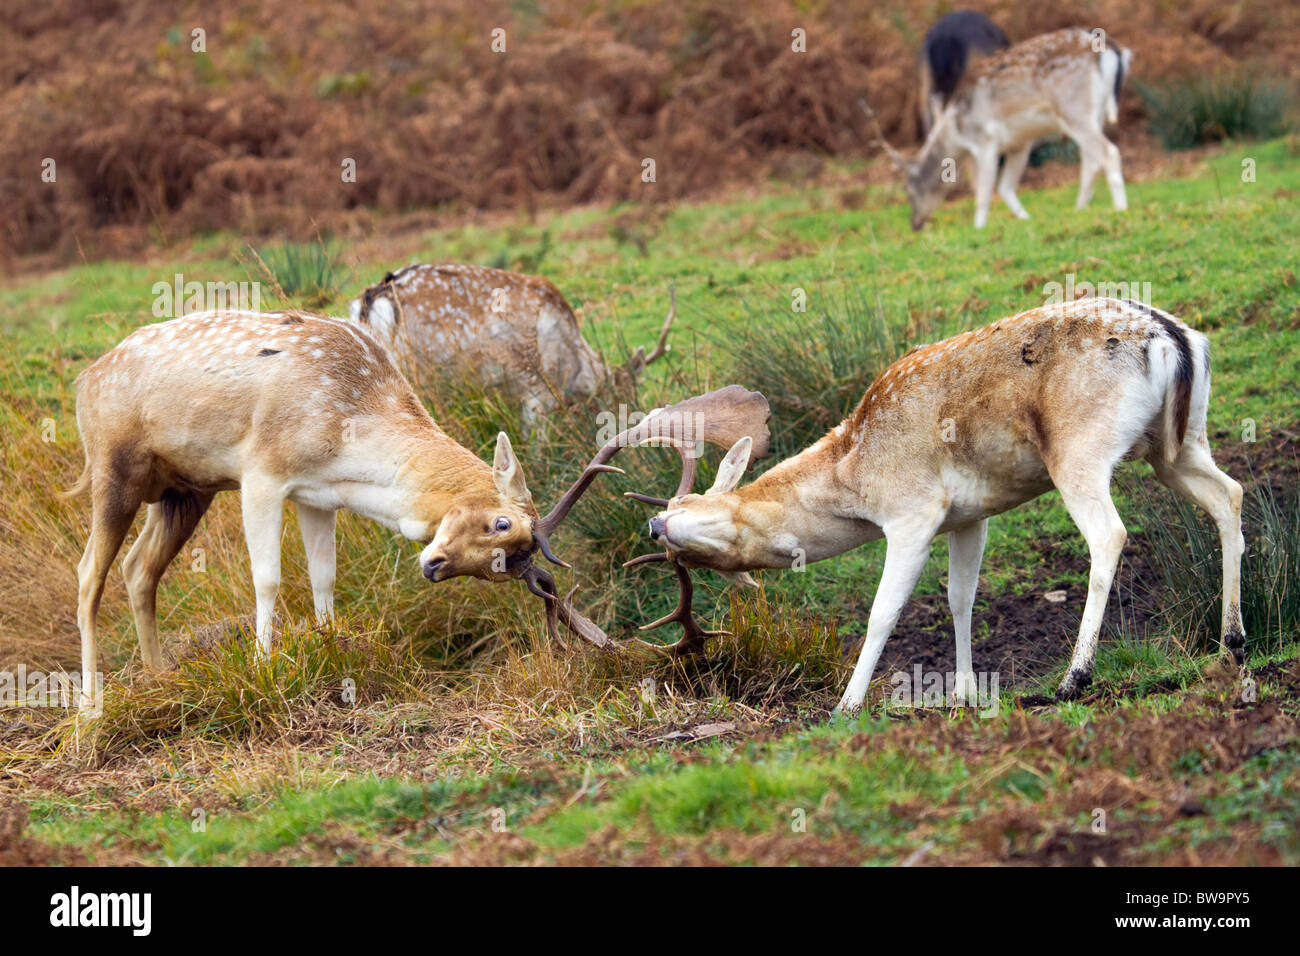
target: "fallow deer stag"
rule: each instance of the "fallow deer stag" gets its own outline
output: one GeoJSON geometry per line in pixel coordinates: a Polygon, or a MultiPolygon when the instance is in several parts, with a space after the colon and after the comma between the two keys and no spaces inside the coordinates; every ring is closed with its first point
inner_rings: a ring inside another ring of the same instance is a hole
{"type": "Polygon", "coordinates": [[[1088,593],[1075,649],[1058,694],[1073,698],[1090,682],[1101,622],[1126,533],[1109,493],[1113,469],[1123,458],[1146,458],[1160,481],[1210,513],[1219,531],[1223,563],[1221,639],[1240,664],[1245,646],[1240,610],[1241,487],[1214,465],[1205,433],[1210,380],[1208,339],[1163,311],[1129,300],[1086,299],[1036,309],[907,353],[876,379],[852,415],[805,451],[775,466],[749,485],[737,488],[752,449],[743,437],[728,453],[709,492],[674,497],[650,522],[650,535],[681,569],[684,593],[677,618],[699,637],[703,630],[691,620],[685,568],[704,567],[735,575],[758,568],[790,568],[796,558],[821,561],[883,536],[887,543],[883,573],[870,612],[863,648],[837,710],[852,711],[861,707],[880,653],[926,563],[933,537],[949,534],[949,600],[955,623],[957,696],[973,700],[976,688],[971,659],[971,617],[988,518],[1055,488],[1088,543],[1091,559],[1088,593]]]}
{"type": "MultiPolygon", "coordinates": [[[[145,524],[122,566],[145,666],[156,669],[163,665],[155,614],[157,584],[220,490],[239,490],[256,594],[256,638],[262,652],[271,649],[273,611],[279,588],[282,510],[287,499],[297,506],[318,620],[332,618],[335,575],[335,512],[344,507],[426,545],[419,558],[424,576],[433,582],[464,574],[496,582],[518,577],[546,601],[548,627],[558,615],[578,635],[601,646],[613,645],[598,627],[557,596],[552,576],[532,563],[536,551],[558,564],[548,539],[564,515],[540,517],[507,435],[499,434],[492,467],[447,436],[435,423],[375,338],[341,319],[296,313],[198,312],[141,328],[82,372],[76,381],[77,419],[85,448],[85,470],[71,494],[91,492],[93,510],[89,540],[79,567],[78,619],[87,689],[97,661],[96,614],[107,574],[142,503],[149,505],[145,524]]],[[[578,480],[589,484],[596,473],[619,470],[597,463],[578,480]]],[[[561,503],[565,514],[578,496],[570,493],[561,503]]]]}
{"type": "Polygon", "coordinates": [[[417,381],[431,375],[445,375],[448,369],[465,370],[486,388],[500,388],[521,403],[523,423],[530,428],[544,423],[544,416],[560,401],[567,403],[591,398],[615,375],[637,380],[647,366],[668,352],[668,337],[676,314],[675,293],[655,347],[648,353],[640,346],[622,368],[611,369],[583,339],[577,318],[558,288],[543,278],[474,265],[411,265],[386,276],[383,281],[365,290],[350,306],[350,320],[370,329],[394,354],[398,362],[417,381]]]}
{"type": "Polygon", "coordinates": [[[964,75],[935,122],[915,160],[908,160],[886,142],[874,113],[866,103],[862,104],[875,126],[878,142],[904,177],[912,211],[911,225],[915,231],[924,226],[956,179],[956,156],[969,153],[975,164],[975,228],[984,228],[995,187],[1016,218],[1029,218],[1015,193],[1036,140],[1064,133],[1078,145],[1081,156],[1081,179],[1076,208],[1083,209],[1089,203],[1097,171],[1104,170],[1115,210],[1128,209],[1119,151],[1103,132],[1104,123],[1118,120],[1118,94],[1131,63],[1131,52],[1106,42],[1100,31],[1065,29],[1035,37],[975,62],[964,75]],[[999,177],[998,160],[1005,154],[1005,160],[999,177]]]}

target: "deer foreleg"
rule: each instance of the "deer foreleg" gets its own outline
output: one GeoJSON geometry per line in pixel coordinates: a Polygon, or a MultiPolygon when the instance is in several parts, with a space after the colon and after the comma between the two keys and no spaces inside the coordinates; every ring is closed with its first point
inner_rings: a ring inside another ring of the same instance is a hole
{"type": "Polygon", "coordinates": [[[841,700],[835,709],[835,713],[854,713],[862,706],[879,656],[922,572],[929,554],[931,541],[940,522],[937,518],[927,524],[913,521],[905,527],[885,529],[887,544],[885,564],[880,582],[869,616],[866,636],[851,678],[841,700]]]}
{"type": "Polygon", "coordinates": [[[948,597],[951,612],[953,616],[956,647],[956,671],[954,689],[955,703],[975,703],[977,699],[977,686],[972,666],[971,643],[972,611],[978,583],[978,577],[987,535],[987,518],[963,528],[949,533],[949,566],[948,597]]]}
{"type": "Polygon", "coordinates": [[[1090,480],[1057,483],[1063,502],[1088,543],[1091,557],[1089,588],[1076,645],[1067,674],[1058,689],[1058,695],[1063,699],[1075,698],[1091,681],[1099,634],[1114,576],[1126,538],[1126,530],[1109,494],[1110,472],[1108,468],[1104,474],[1093,475],[1090,480]]]}
{"type": "Polygon", "coordinates": [[[975,176],[975,198],[976,206],[974,226],[981,229],[986,225],[998,170],[998,152],[995,144],[986,144],[981,146],[974,155],[976,169],[975,176]]]}

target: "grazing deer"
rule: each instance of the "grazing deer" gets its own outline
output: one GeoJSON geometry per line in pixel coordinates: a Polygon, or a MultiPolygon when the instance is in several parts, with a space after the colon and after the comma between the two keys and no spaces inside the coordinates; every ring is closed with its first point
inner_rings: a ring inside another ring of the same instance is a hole
{"type": "Polygon", "coordinates": [[[950,13],[939,19],[925,34],[920,62],[921,110],[923,131],[928,134],[972,61],[1010,46],[1010,42],[1005,33],[987,16],[976,11],[962,10],[950,13]]]}
{"type": "Polygon", "coordinates": [[[1127,533],[1108,491],[1114,467],[1125,458],[1145,457],[1160,481],[1210,513],[1219,531],[1223,563],[1221,640],[1241,663],[1245,638],[1240,615],[1241,487],[1216,467],[1207,443],[1206,418],[1210,384],[1208,339],[1167,313],[1129,300],[1088,299],[1036,309],[907,353],[877,378],[853,413],[821,440],[740,488],[751,445],[743,437],[724,458],[714,485],[703,495],[678,495],[650,521],[649,533],[679,569],[684,595],[675,616],[697,648],[704,633],[689,615],[688,567],[706,567],[732,575],[830,558],[883,536],[887,543],[883,573],[870,612],[863,648],[837,710],[852,711],[861,707],[880,653],[922,571],[935,535],[949,534],[948,594],[955,627],[958,695],[974,701],[976,687],[971,661],[971,615],[989,518],[1055,488],[1090,547],[1091,565],[1087,597],[1073,658],[1058,691],[1062,698],[1074,697],[1089,683],[1106,602],[1127,533]]]}
{"type": "Polygon", "coordinates": [[[1029,218],[1015,193],[1036,140],[1063,133],[1076,143],[1081,153],[1081,182],[1076,207],[1082,209],[1090,202],[1095,174],[1104,169],[1115,210],[1126,210],[1127,202],[1119,151],[1103,132],[1104,123],[1118,120],[1118,94],[1131,63],[1131,52],[1102,41],[1099,34],[1080,29],[1065,29],[1039,36],[977,61],[966,73],[938,117],[915,161],[909,161],[886,142],[873,112],[867,107],[882,147],[906,180],[914,230],[921,230],[956,179],[956,156],[969,153],[975,163],[975,227],[984,228],[995,187],[1016,218],[1029,218]],[[1006,156],[999,176],[998,160],[1006,156]]]}
{"type": "Polygon", "coordinates": [[[93,509],[89,539],[80,564],[78,613],[85,687],[92,687],[97,658],[95,618],[108,571],[142,503],[148,505],[145,525],[125,558],[123,570],[145,666],[158,670],[163,664],[155,613],[157,584],[220,490],[239,490],[256,596],[256,639],[261,652],[271,650],[273,612],[280,585],[281,522],[286,499],[297,507],[318,621],[332,618],[335,577],[335,513],[344,507],[425,545],[419,559],[424,577],[436,582],[464,574],[496,582],[518,577],[546,601],[548,625],[553,633],[556,615],[587,641],[607,646],[611,643],[595,625],[558,598],[551,575],[531,563],[537,550],[556,564],[548,537],[595,475],[616,469],[594,462],[551,514],[540,518],[507,435],[499,434],[492,467],[450,438],[434,422],[379,343],[362,329],[340,319],[298,313],[203,312],[140,328],[82,372],[76,383],[77,420],[85,448],[85,470],[70,495],[90,491],[93,509]]]}
{"type": "Polygon", "coordinates": [[[418,379],[427,373],[444,374],[448,369],[467,370],[485,387],[503,389],[521,403],[524,423],[530,428],[540,424],[558,402],[579,402],[596,394],[614,374],[637,380],[648,365],[668,352],[667,338],[675,317],[675,292],[656,347],[649,353],[639,347],[622,369],[611,370],[581,336],[577,318],[559,290],[548,280],[478,265],[412,265],[386,276],[382,282],[365,290],[350,306],[350,320],[370,329],[418,379]]]}

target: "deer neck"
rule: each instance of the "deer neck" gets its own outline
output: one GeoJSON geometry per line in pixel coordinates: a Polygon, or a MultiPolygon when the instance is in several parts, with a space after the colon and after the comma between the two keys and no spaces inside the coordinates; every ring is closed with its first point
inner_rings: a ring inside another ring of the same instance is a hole
{"type": "Polygon", "coordinates": [[[844,470],[851,457],[851,444],[842,440],[843,425],[810,447],[769,470],[753,482],[729,494],[739,535],[741,557],[748,568],[788,568],[833,557],[881,536],[880,526],[864,515],[861,496],[845,480],[844,470]]]}
{"type": "Polygon", "coordinates": [[[378,522],[412,540],[427,542],[433,538],[444,516],[457,503],[495,500],[498,495],[490,466],[444,433],[426,414],[398,429],[382,416],[356,422],[354,441],[345,443],[337,461],[330,489],[336,507],[343,507],[378,522]]]}

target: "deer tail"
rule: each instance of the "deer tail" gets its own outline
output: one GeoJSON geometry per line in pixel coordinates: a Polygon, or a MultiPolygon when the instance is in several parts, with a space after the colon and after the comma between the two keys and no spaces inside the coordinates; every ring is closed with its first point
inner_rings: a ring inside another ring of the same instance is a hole
{"type": "Polygon", "coordinates": [[[92,481],[90,464],[88,458],[77,481],[72,487],[59,493],[58,497],[67,500],[80,497],[90,490],[92,481]]]}

